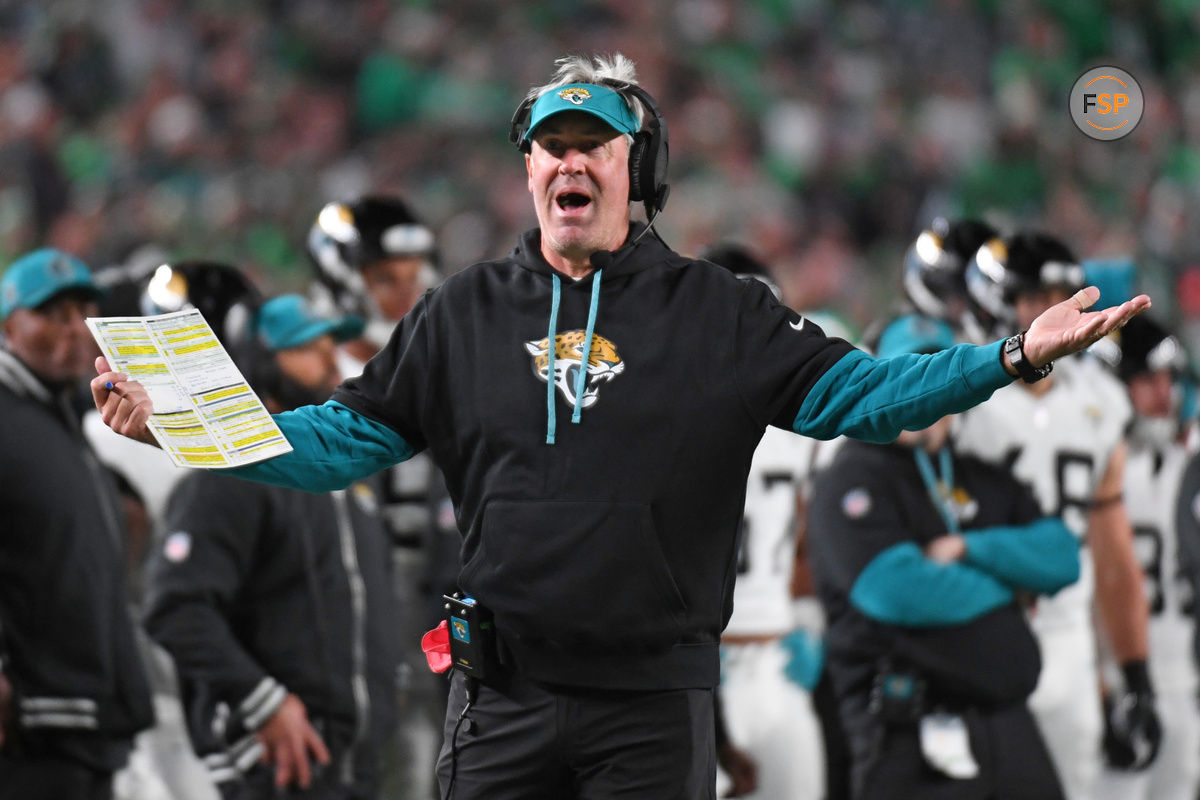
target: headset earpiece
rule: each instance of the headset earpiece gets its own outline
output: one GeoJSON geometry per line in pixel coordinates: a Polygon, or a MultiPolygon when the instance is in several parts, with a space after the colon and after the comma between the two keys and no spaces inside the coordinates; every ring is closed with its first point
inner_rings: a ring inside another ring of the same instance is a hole
{"type": "Polygon", "coordinates": [[[653,194],[653,186],[646,186],[646,178],[650,174],[646,166],[646,162],[651,144],[651,134],[647,131],[643,130],[636,133],[630,146],[629,155],[630,188],[629,199],[633,202],[642,202],[653,194]]]}
{"type": "Polygon", "coordinates": [[[523,140],[528,127],[532,106],[536,98],[527,98],[523,100],[514,113],[510,125],[509,140],[523,152],[528,153],[530,149],[530,144],[523,140]]]}
{"type": "Polygon", "coordinates": [[[606,81],[616,91],[626,91],[638,99],[649,114],[642,130],[636,133],[630,149],[629,167],[630,171],[630,200],[644,203],[648,220],[663,210],[669,193],[669,186],[666,181],[669,152],[669,143],[666,123],[660,113],[656,102],[651,95],[639,86],[615,81],[606,81]]]}

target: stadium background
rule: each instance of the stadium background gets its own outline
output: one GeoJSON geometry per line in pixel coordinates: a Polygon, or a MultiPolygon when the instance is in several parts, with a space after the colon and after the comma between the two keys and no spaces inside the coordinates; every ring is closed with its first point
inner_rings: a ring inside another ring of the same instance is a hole
{"type": "Polygon", "coordinates": [[[667,241],[687,254],[724,235],[748,241],[779,268],[787,299],[795,308],[834,307],[862,326],[881,310],[896,290],[901,254],[919,228],[937,214],[978,214],[1004,226],[1037,225],[1066,238],[1083,257],[1132,257],[1160,315],[1177,320],[1194,345],[1200,340],[1200,80],[1200,4],[1192,0],[823,2],[819,0],[550,0],[546,2],[334,0],[33,0],[0,0],[0,263],[43,243],[74,252],[95,266],[142,260],[205,257],[244,265],[266,291],[303,289],[310,272],[301,246],[321,203],[369,191],[398,192],[412,200],[439,234],[445,271],[509,250],[519,231],[534,224],[521,158],[507,141],[508,119],[528,86],[545,82],[555,57],[572,52],[625,52],[667,117],[671,136],[671,200],[659,224],[667,241]],[[1115,142],[1094,142],[1073,127],[1065,103],[1072,82],[1088,67],[1109,62],[1132,72],[1146,94],[1146,115],[1132,135],[1115,142]]]}

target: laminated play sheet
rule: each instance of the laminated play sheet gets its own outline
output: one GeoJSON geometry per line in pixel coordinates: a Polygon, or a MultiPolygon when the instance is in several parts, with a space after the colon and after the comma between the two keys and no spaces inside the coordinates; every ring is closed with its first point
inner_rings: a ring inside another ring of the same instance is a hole
{"type": "Polygon", "coordinates": [[[193,309],[155,316],[87,318],[87,324],[113,370],[123,372],[146,388],[155,410],[147,425],[164,451],[181,467],[226,468],[249,464],[291,451],[292,448],[199,311],[193,309]]]}

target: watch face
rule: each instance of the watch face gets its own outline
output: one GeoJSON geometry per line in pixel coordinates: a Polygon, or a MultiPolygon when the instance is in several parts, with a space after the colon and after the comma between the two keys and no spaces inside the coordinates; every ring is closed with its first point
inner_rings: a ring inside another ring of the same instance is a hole
{"type": "Polygon", "coordinates": [[[1023,360],[1022,345],[1023,344],[1020,338],[1015,336],[1009,338],[1005,344],[1005,351],[1009,354],[1012,361],[1023,360]]]}
{"type": "Polygon", "coordinates": [[[1009,355],[1009,361],[1018,374],[1019,378],[1026,383],[1033,383],[1047,376],[1053,367],[1051,363],[1038,367],[1033,366],[1026,358],[1023,352],[1023,335],[1019,334],[1006,340],[1004,347],[1005,352],[1009,355]]]}

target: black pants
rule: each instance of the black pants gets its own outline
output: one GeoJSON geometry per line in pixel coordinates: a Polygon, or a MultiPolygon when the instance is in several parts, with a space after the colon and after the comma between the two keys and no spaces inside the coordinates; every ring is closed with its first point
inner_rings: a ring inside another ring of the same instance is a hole
{"type": "Polygon", "coordinates": [[[111,800],[113,793],[112,772],[98,771],[65,756],[43,755],[16,758],[0,753],[0,800],[111,800]]]}
{"type": "Polygon", "coordinates": [[[812,693],[812,703],[821,726],[824,747],[826,776],[826,791],[824,800],[851,800],[851,754],[842,725],[837,699],[828,670],[825,669],[812,693]]]}
{"type": "Polygon", "coordinates": [[[700,689],[653,692],[589,691],[539,685],[514,676],[503,692],[481,685],[476,703],[467,714],[472,725],[459,728],[455,755],[454,729],[466,701],[465,677],[454,675],[445,724],[445,738],[437,767],[442,796],[446,797],[453,771],[452,800],[607,800],[618,796],[626,800],[712,800],[715,792],[715,752],[712,689],[700,689]]]}
{"type": "Polygon", "coordinates": [[[873,800],[1027,800],[1063,800],[1064,795],[1054,768],[1032,715],[1023,704],[996,710],[969,709],[963,713],[969,733],[971,751],[980,768],[980,775],[971,779],[953,779],[928,766],[922,754],[916,725],[885,728],[869,716],[855,715],[844,719],[852,749],[854,797],[873,800]]]}

